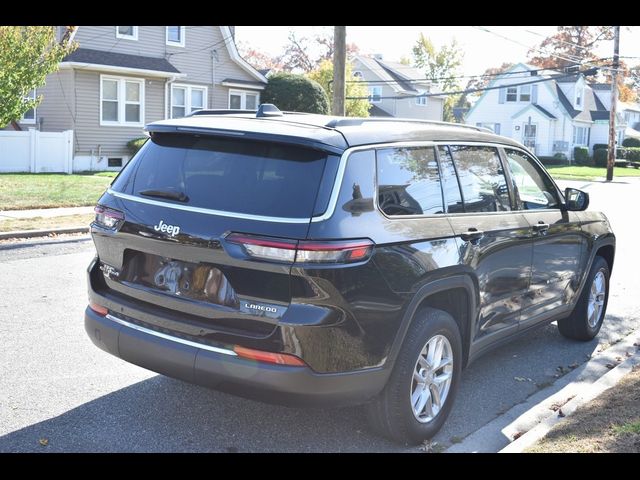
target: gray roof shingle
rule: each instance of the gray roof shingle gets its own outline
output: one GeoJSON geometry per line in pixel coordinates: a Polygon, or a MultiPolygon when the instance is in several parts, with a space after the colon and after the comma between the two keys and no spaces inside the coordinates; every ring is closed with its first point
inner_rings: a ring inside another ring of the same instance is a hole
{"type": "Polygon", "coordinates": [[[385,110],[381,108],[376,105],[371,105],[371,107],[369,111],[370,116],[375,117],[393,117],[393,115],[392,115],[385,110]]]}
{"type": "Polygon", "coordinates": [[[84,48],[79,48],[64,58],[63,62],[76,62],[128,68],[173,73],[179,73],[181,72],[167,60],[163,58],[158,58],[136,55],[117,53],[84,48]]]}
{"type": "Polygon", "coordinates": [[[569,115],[576,120],[588,122],[594,121],[597,119],[602,119],[602,111],[608,119],[608,111],[604,109],[604,105],[599,100],[591,88],[584,88],[583,109],[579,110],[574,109],[573,104],[569,101],[564,93],[556,81],[556,88],[558,97],[561,103],[569,115]]]}
{"type": "Polygon", "coordinates": [[[537,104],[531,104],[542,113],[548,117],[552,119],[556,119],[558,117],[556,117],[548,111],[539,105],[537,104]]]}

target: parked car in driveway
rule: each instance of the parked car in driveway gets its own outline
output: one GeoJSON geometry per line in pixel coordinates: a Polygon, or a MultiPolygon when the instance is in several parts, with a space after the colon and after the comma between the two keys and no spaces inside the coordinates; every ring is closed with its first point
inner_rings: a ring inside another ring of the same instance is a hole
{"type": "Polygon", "coordinates": [[[201,111],[186,118],[161,121],[146,125],[151,137],[99,200],[91,230],[97,253],[88,270],[90,302],[84,317],[87,334],[98,347],[127,361],[176,378],[260,400],[309,405],[365,404],[374,429],[402,443],[416,443],[436,435],[451,410],[463,368],[483,353],[531,329],[557,320],[561,335],[586,341],[598,334],[605,315],[616,240],[604,214],[588,211],[588,193],[569,188],[562,193],[537,159],[519,143],[472,126],[410,120],[345,118],[282,112],[269,104],[256,111],[201,111]]]}

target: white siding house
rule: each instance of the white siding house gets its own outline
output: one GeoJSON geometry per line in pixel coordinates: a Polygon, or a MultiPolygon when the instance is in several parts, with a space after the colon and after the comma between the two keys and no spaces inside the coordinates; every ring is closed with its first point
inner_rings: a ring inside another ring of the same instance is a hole
{"type": "Polygon", "coordinates": [[[380,55],[374,55],[373,57],[357,56],[353,59],[353,71],[354,79],[360,79],[367,82],[371,107],[370,116],[411,118],[441,121],[443,117],[444,97],[424,96],[424,94],[436,93],[436,87],[429,81],[424,79],[424,73],[416,69],[398,62],[384,61],[380,55]]]}
{"type": "MultiPolygon", "coordinates": [[[[73,170],[118,170],[132,157],[126,142],[144,135],[144,125],[162,119],[182,117],[200,109],[257,109],[267,79],[240,57],[234,42],[234,26],[79,26],[74,39],[80,46],[60,63],[60,70],[47,76],[46,83],[35,92],[43,98],[38,107],[29,111],[17,123],[22,130],[35,128],[43,132],[73,131],[73,170]]],[[[60,26],[59,35],[65,30],[60,26]]]]}
{"type": "MultiPolygon", "coordinates": [[[[609,116],[609,110],[604,99],[611,92],[601,87],[593,87],[586,82],[582,74],[573,77],[557,78],[564,73],[553,71],[540,71],[534,67],[521,63],[514,66],[492,81],[488,87],[503,87],[485,91],[466,115],[465,123],[480,126],[489,127],[497,133],[514,139],[521,142],[540,156],[552,156],[556,154],[563,154],[572,159],[575,146],[586,146],[592,152],[594,143],[607,143],[609,116]],[[525,85],[520,84],[544,79],[547,81],[525,85]]],[[[621,141],[625,126],[622,116],[619,116],[618,129],[621,141]]]]}

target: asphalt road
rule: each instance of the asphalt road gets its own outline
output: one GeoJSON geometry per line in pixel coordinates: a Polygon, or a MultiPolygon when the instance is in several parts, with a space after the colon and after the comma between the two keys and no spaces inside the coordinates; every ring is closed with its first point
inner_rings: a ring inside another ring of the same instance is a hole
{"type": "MultiPolygon", "coordinates": [[[[73,242],[0,244],[0,452],[336,452],[421,451],[420,447],[402,448],[376,436],[369,430],[361,408],[325,409],[300,409],[274,406],[239,398],[157,375],[111,356],[93,346],[83,329],[83,313],[86,303],[85,270],[94,253],[92,242],[81,236],[73,242]]],[[[455,443],[542,388],[560,388],[558,366],[569,370],[581,364],[603,344],[611,343],[640,326],[640,294],[635,269],[639,264],[634,250],[640,230],[634,209],[639,199],[640,181],[610,184],[592,183],[586,188],[592,195],[592,208],[607,212],[619,240],[607,317],[601,334],[590,343],[566,341],[552,324],[480,359],[464,372],[456,404],[447,424],[434,440],[442,447],[455,443]]]]}

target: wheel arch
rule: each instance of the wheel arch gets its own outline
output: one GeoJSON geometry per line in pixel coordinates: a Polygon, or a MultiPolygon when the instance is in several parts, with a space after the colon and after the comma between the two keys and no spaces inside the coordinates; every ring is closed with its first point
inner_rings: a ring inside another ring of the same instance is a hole
{"type": "Polygon", "coordinates": [[[477,307],[477,286],[468,275],[458,275],[432,281],[424,285],[415,293],[404,314],[400,327],[392,345],[389,357],[390,365],[394,364],[409,328],[417,312],[423,308],[429,307],[444,311],[453,317],[460,329],[462,341],[463,366],[467,365],[473,329],[473,320],[477,307]]]}

